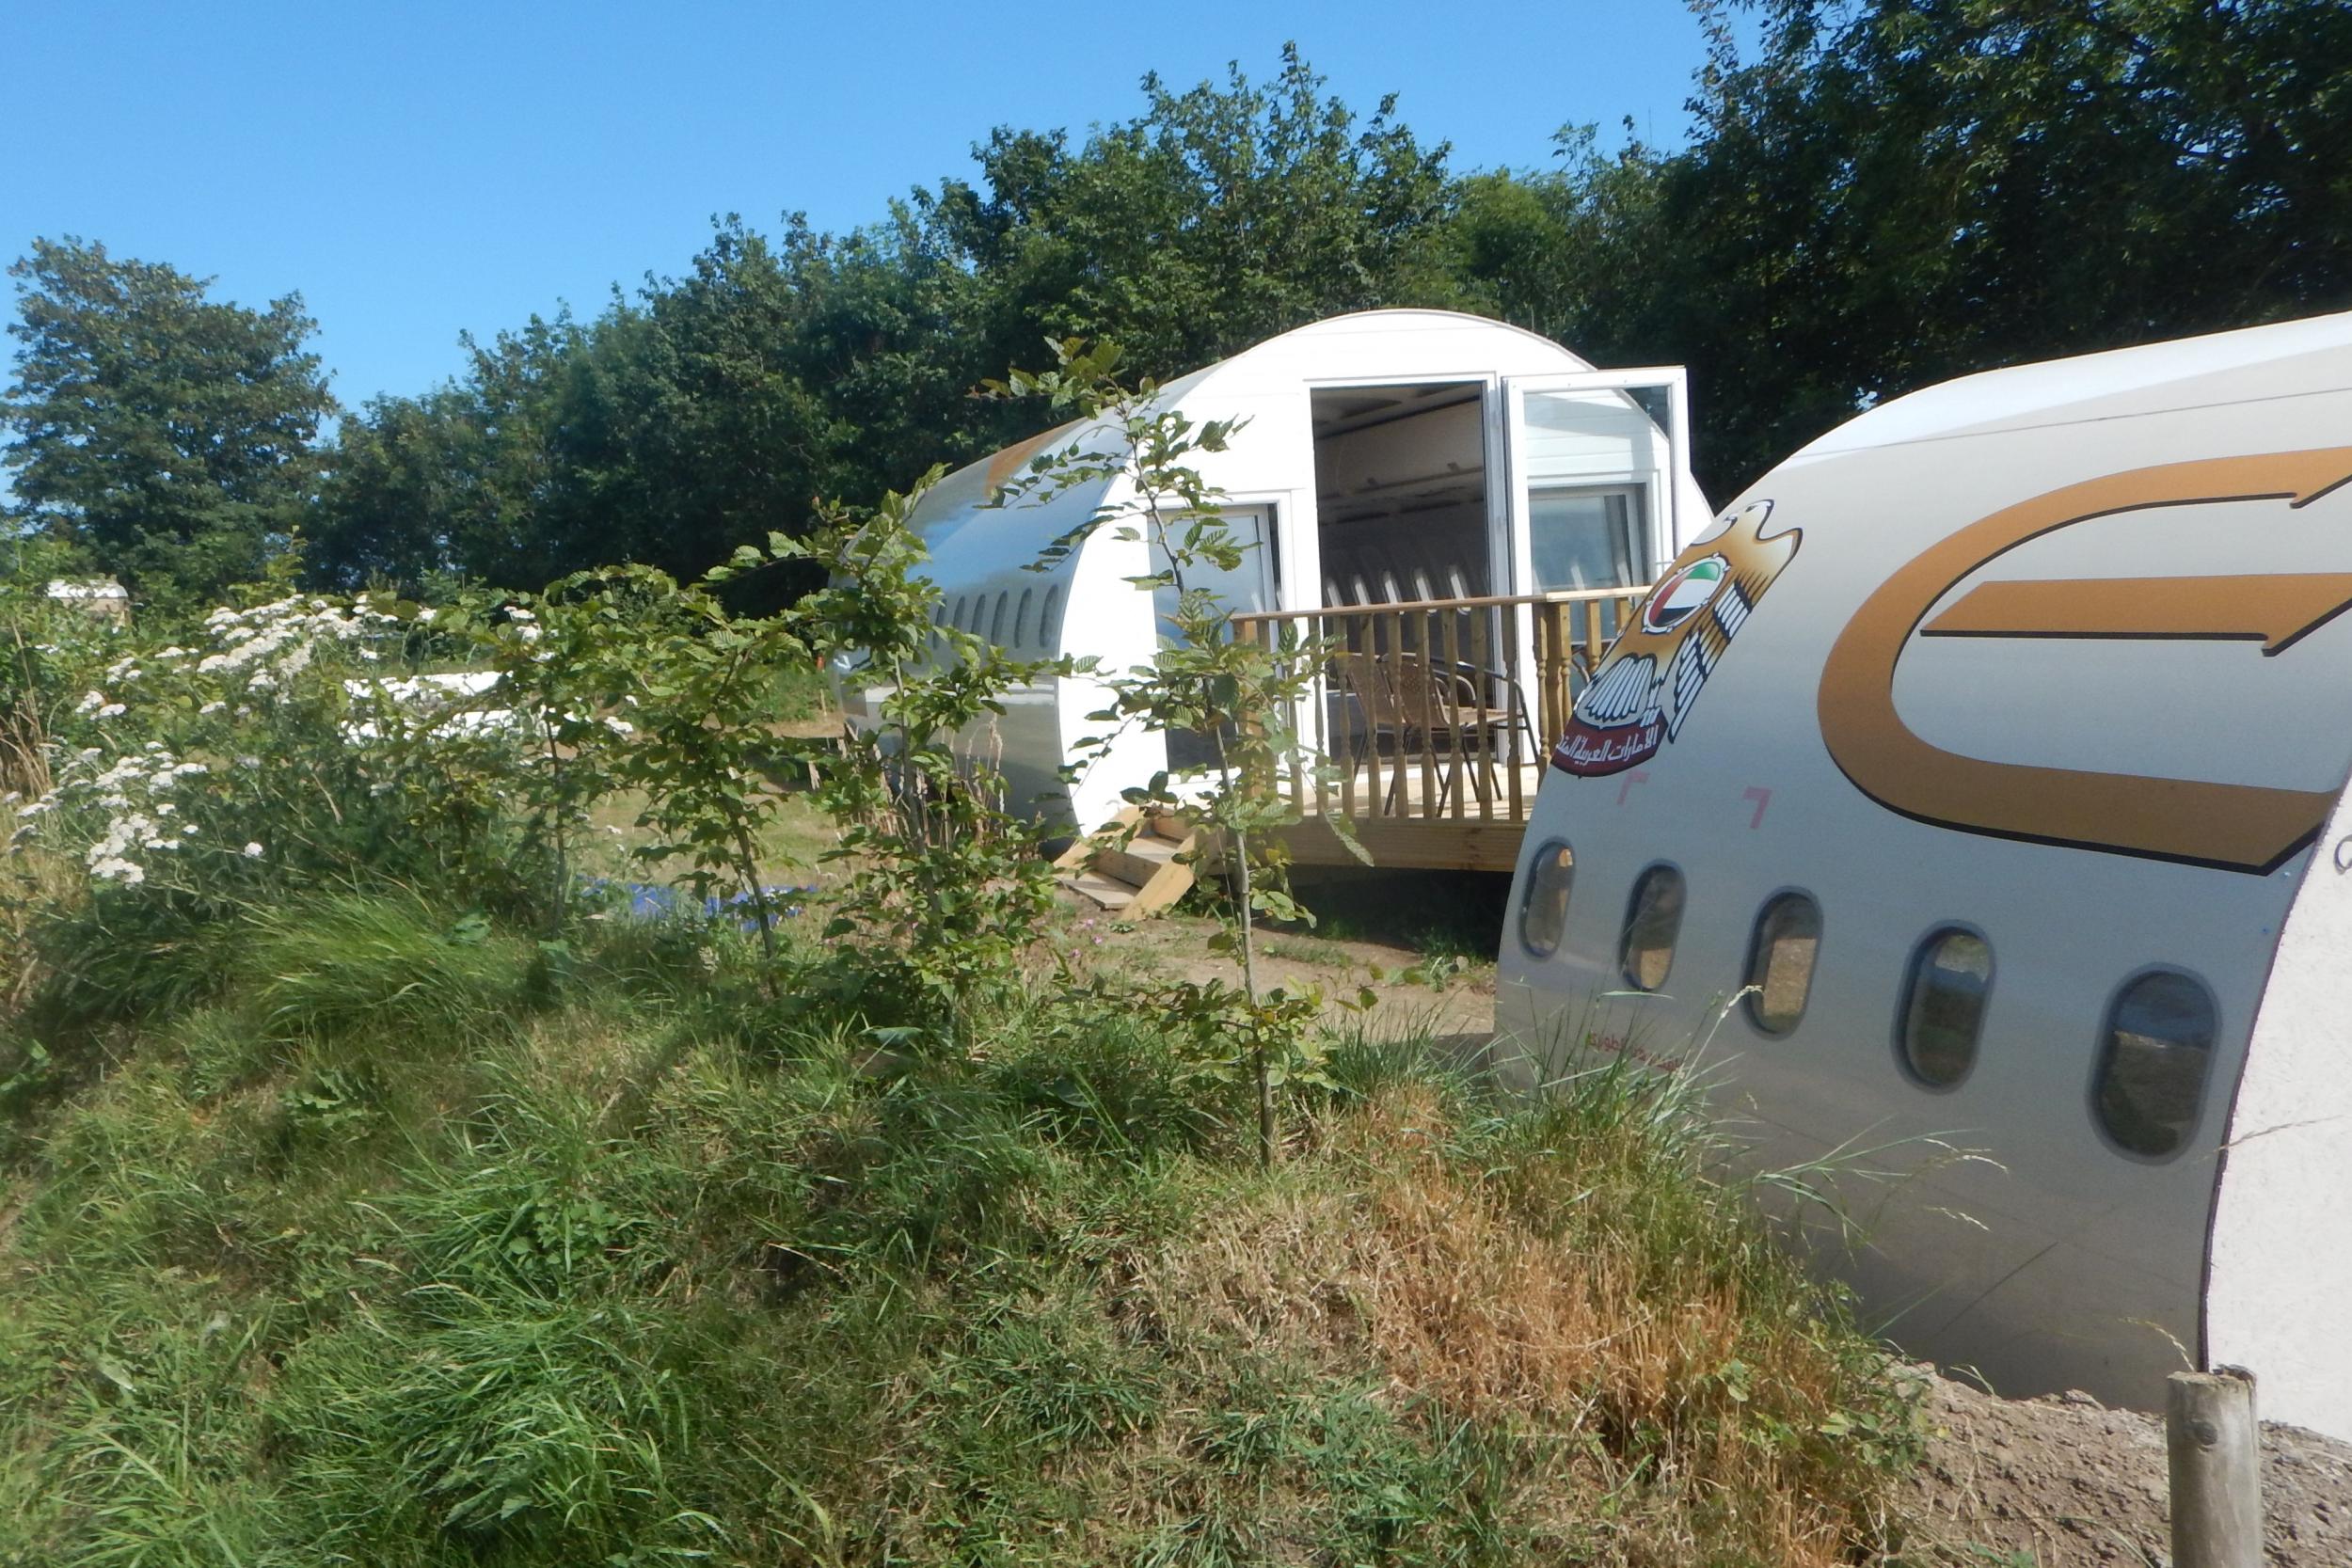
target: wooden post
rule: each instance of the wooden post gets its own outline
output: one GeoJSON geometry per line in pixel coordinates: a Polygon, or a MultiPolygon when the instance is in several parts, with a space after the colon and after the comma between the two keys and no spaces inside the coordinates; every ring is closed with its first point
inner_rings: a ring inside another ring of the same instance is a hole
{"type": "Polygon", "coordinates": [[[1420,748],[1420,771],[1422,783],[1422,816],[1424,819],[1441,816],[1439,777],[1435,750],[1435,727],[1446,719],[1438,695],[1438,651],[1434,629],[1433,612],[1424,609],[1416,613],[1420,674],[1407,688],[1406,712],[1419,721],[1420,748]]]}
{"type": "MultiPolygon", "coordinates": [[[[1341,768],[1341,813],[1352,819],[1356,815],[1356,773],[1360,733],[1369,718],[1359,710],[1362,698],[1354,696],[1355,708],[1351,708],[1352,683],[1345,672],[1359,668],[1352,659],[1336,667],[1340,673],[1338,698],[1333,709],[1339,717],[1343,732],[1338,737],[1348,750],[1341,768]]],[[[1325,619],[1320,625],[1327,647],[1337,647],[1343,659],[1358,652],[1361,639],[1349,620],[1325,619]],[[1335,634],[1331,629],[1335,624],[1342,629],[1335,634]]],[[[1327,657],[1326,670],[1335,668],[1327,657]]]]}
{"type": "Polygon", "coordinates": [[[2226,1366],[2209,1373],[2175,1372],[2169,1377],[2166,1420],[2169,1478],[2173,1568],[2263,1568],[2258,1436],[2252,1373],[2226,1366]]]}
{"type": "Polygon", "coordinates": [[[1438,629],[1440,635],[1441,657],[1432,656],[1438,693],[1443,700],[1443,717],[1451,731],[1448,769],[1448,787],[1453,819],[1461,820],[1464,814],[1465,737],[1462,732],[1460,651],[1458,614],[1443,611],[1438,618],[1438,629]]]}
{"type": "Polygon", "coordinates": [[[1518,633],[1518,606],[1505,608],[1499,618],[1502,630],[1502,665],[1509,678],[1506,683],[1507,704],[1511,725],[1508,783],[1511,821],[1525,821],[1519,745],[1525,721],[1525,699],[1521,682],[1531,675],[1519,669],[1518,653],[1521,644],[1518,633]]]}

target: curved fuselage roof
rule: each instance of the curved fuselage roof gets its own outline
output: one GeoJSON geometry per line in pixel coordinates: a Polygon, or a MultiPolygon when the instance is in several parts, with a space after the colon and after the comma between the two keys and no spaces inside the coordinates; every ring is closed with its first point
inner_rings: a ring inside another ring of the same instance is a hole
{"type": "MultiPolygon", "coordinates": [[[[1392,309],[1346,314],[1297,328],[1162,387],[1156,404],[1196,420],[1242,421],[1228,449],[1193,459],[1206,482],[1237,500],[1265,506],[1280,515],[1282,581],[1319,581],[1304,555],[1317,531],[1312,395],[1318,388],[1461,381],[1497,385],[1504,378],[1588,371],[1590,364],[1547,338],[1484,318],[1441,310],[1392,309]]],[[[993,505],[993,497],[1043,451],[1114,451],[1118,435],[1101,421],[1052,430],[947,475],[919,503],[913,518],[930,553],[930,574],[953,607],[1005,596],[1008,626],[1020,626],[1019,594],[1056,594],[1052,641],[1025,653],[1096,657],[1105,671],[1121,672],[1149,661],[1156,645],[1155,617],[1132,580],[1152,571],[1144,544],[1104,530],[1038,571],[1051,546],[1092,518],[1124,504],[1132,490],[1122,478],[1098,479],[1067,488],[1048,500],[993,505]]],[[[1080,742],[1102,729],[1086,716],[1105,706],[1105,691],[1094,679],[1062,679],[1014,695],[994,733],[977,741],[1004,768],[1017,800],[1043,799],[1059,788],[1054,772],[1080,742]]],[[[1081,825],[1108,820],[1125,785],[1140,784],[1168,764],[1165,744],[1155,734],[1122,734],[1057,811],[1081,825]]],[[[1692,490],[1683,515],[1703,516],[1706,503],[1692,490]]]]}
{"type": "Polygon", "coordinates": [[[1804,449],[1727,507],[1598,672],[1549,770],[1526,841],[1571,845],[1575,879],[1559,951],[1540,958],[1505,937],[1502,1011],[1534,1041],[1596,1000],[1611,1022],[1582,1042],[1665,1060],[1711,1059],[1726,1103],[1749,1108],[1764,1162],[1795,1163],[1843,1148],[1902,1180],[1846,1185],[1870,1240],[1849,1266],[1899,1338],[2016,1389],[2078,1386],[2145,1405],[2186,1351],[2290,1370],[2265,1404],[2308,1423],[2352,1430],[2352,1354],[2322,1344],[2300,1304],[2352,1284],[2352,1052],[2319,1045],[2320,1018],[2345,987],[2294,933],[2352,928],[2335,853],[2352,737],[2352,315],[1974,375],[1875,408],[1804,449]],[[1970,1001],[1979,1031],[1959,1079],[1930,1086],[1904,1054],[1924,955],[1954,929],[1988,957],[1970,1001]],[[1621,948],[1635,879],[1661,862],[1687,879],[1680,933],[1654,994],[1630,984],[1621,948]],[[2184,1079],[2152,994],[2211,1010],[2201,1073],[2184,1079]],[[1759,911],[1794,892],[1819,911],[1800,942],[1759,931],[1759,911]],[[1731,999],[1752,981],[1800,999],[1800,1018],[1768,1010],[1731,999]]]}

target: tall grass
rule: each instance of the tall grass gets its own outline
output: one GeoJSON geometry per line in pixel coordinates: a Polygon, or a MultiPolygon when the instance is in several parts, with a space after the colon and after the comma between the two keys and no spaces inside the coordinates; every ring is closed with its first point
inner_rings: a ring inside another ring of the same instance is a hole
{"type": "Polygon", "coordinates": [[[1411,1042],[1347,1042],[1272,1171],[1247,1159],[1252,1115],[1119,1001],[1035,997],[997,1020],[977,1063],[902,1059],[852,1014],[767,1003],[701,935],[596,927],[556,972],[536,942],[465,924],[413,899],[350,897],[269,915],[238,935],[204,1001],[114,1026],[104,1069],[16,1112],[20,1156],[0,1203],[0,1564],[1158,1563],[1840,1563],[1878,1551],[1883,1488],[1908,1458],[1909,1417],[1878,1355],[1711,1180],[1707,1136],[1669,1078],[1617,1068],[1507,1102],[1411,1042]]]}

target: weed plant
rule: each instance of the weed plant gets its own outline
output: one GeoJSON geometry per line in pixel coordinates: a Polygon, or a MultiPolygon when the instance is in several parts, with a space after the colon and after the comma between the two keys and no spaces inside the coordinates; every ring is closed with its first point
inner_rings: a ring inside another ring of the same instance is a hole
{"type": "MultiPolygon", "coordinates": [[[[167,1002],[107,1031],[106,1070],[16,1114],[9,1195],[0,1212],[0,1564],[244,1564],[1581,1562],[1831,1564],[1876,1550],[1886,1483],[1911,1459],[1911,1419],[1879,1356],[1709,1176],[1717,1151],[1671,1079],[1620,1066],[1502,1101],[1412,1041],[1335,1043],[1325,1085],[1295,1088],[1284,1160],[1259,1167],[1251,1085],[1200,1081],[1193,1051],[1133,1007],[1039,983],[990,1018],[970,1058],[899,1052],[852,1013],[771,1004],[756,939],[711,923],[592,921],[556,970],[538,941],[396,895],[337,895],[255,917],[221,941],[201,1004],[167,1002]]],[[[824,961],[793,927],[786,960],[824,961]]]]}

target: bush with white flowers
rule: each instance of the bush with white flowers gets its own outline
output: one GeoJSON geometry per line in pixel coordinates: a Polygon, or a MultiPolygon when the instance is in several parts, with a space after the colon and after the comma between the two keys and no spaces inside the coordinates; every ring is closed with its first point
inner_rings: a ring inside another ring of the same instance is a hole
{"type": "MultiPolygon", "coordinates": [[[[83,870],[93,894],[119,910],[127,897],[197,917],[319,886],[425,881],[457,901],[497,906],[546,894],[548,882],[532,887],[532,826],[515,809],[532,793],[520,780],[542,762],[532,724],[516,721],[503,675],[413,673],[412,646],[435,612],[387,599],[289,594],[245,608],[222,607],[205,617],[196,643],[117,653],[70,707],[78,745],[47,748],[50,786],[19,809],[12,848],[40,847],[83,870]]],[[[495,651],[497,638],[443,639],[437,654],[465,659],[495,651]]]]}

